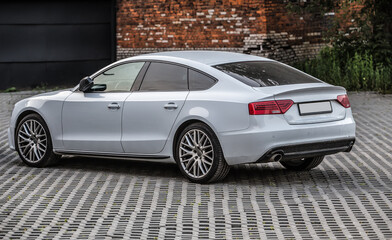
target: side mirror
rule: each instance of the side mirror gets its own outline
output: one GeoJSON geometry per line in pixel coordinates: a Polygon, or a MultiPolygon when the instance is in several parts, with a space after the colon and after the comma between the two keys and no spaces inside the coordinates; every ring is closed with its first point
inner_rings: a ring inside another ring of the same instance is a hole
{"type": "Polygon", "coordinates": [[[89,90],[90,90],[93,85],[93,80],[89,77],[88,76],[84,78],[80,81],[79,86],[79,90],[83,92],[85,92],[89,90]]]}
{"type": "Polygon", "coordinates": [[[95,91],[99,92],[100,91],[105,91],[107,89],[107,85],[105,84],[94,84],[90,89],[90,90],[95,92],[95,91]]]}

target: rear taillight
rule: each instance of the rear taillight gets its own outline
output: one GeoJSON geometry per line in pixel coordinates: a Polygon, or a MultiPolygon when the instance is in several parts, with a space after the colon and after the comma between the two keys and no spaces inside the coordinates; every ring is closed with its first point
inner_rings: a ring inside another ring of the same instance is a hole
{"type": "Polygon", "coordinates": [[[283,114],[288,111],[293,104],[293,101],[291,100],[278,100],[276,101],[282,113],[283,114]]]}
{"type": "Polygon", "coordinates": [[[346,108],[350,108],[350,104],[347,94],[343,94],[345,95],[339,95],[337,96],[337,100],[342,106],[346,108]]]}
{"type": "Polygon", "coordinates": [[[248,104],[249,112],[250,115],[257,115],[276,114],[283,114],[288,111],[291,106],[293,105],[293,101],[291,100],[279,100],[275,101],[267,101],[250,103],[248,104]]]}

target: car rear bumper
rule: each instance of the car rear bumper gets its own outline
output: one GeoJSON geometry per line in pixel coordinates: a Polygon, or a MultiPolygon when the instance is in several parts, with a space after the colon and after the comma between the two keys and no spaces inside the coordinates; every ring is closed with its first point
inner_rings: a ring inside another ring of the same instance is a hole
{"type": "Polygon", "coordinates": [[[14,139],[14,129],[12,128],[8,128],[7,132],[8,136],[8,141],[9,147],[13,150],[15,150],[14,139]]]}
{"type": "Polygon", "coordinates": [[[350,113],[345,119],[338,121],[319,123],[314,124],[292,125],[288,124],[282,115],[272,115],[251,119],[251,126],[247,130],[241,131],[219,133],[218,135],[226,161],[230,165],[246,163],[266,162],[274,151],[282,151],[285,159],[333,154],[339,152],[351,150],[355,136],[355,123],[350,113]]]}
{"type": "Polygon", "coordinates": [[[309,157],[313,157],[317,156],[334,154],[340,152],[350,152],[355,142],[354,138],[351,139],[339,140],[334,141],[320,142],[292,145],[276,147],[270,150],[260,158],[257,162],[263,163],[267,162],[276,161],[281,161],[309,157]]]}

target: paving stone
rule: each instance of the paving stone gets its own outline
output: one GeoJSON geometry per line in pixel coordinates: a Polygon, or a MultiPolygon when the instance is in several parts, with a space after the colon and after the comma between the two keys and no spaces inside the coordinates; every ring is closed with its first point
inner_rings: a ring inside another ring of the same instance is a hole
{"type": "Polygon", "coordinates": [[[286,170],[277,163],[234,166],[224,182],[206,185],[193,184],[183,178],[175,164],[75,157],[64,157],[57,166],[42,169],[26,167],[15,152],[9,150],[6,135],[13,104],[20,99],[30,96],[32,92],[0,93],[0,239],[155,239],[335,239],[392,239],[392,233],[392,121],[392,95],[380,95],[369,93],[350,93],[350,99],[357,126],[357,140],[352,152],[328,156],[320,166],[312,171],[300,173],[286,170]]]}

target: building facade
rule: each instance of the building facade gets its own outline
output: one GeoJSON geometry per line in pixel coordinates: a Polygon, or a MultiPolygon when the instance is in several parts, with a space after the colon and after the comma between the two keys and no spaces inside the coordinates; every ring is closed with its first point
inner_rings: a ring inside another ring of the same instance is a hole
{"type": "Polygon", "coordinates": [[[322,37],[322,30],[326,25],[326,17],[322,16],[311,19],[305,19],[287,11],[288,0],[220,0],[216,1],[190,0],[117,0],[117,6],[116,23],[117,59],[151,52],[171,50],[219,50],[253,54],[268,57],[288,63],[315,56],[325,44],[322,37]]]}
{"type": "Polygon", "coordinates": [[[21,89],[56,86],[75,86],[81,78],[116,60],[145,53],[173,50],[218,50],[252,54],[268,57],[288,63],[315,56],[325,44],[321,34],[325,21],[324,15],[310,20],[289,13],[286,8],[289,0],[83,0],[79,1],[59,0],[39,0],[35,1],[16,0],[0,2],[0,73],[2,77],[0,84],[0,90],[14,87],[21,89]]]}

